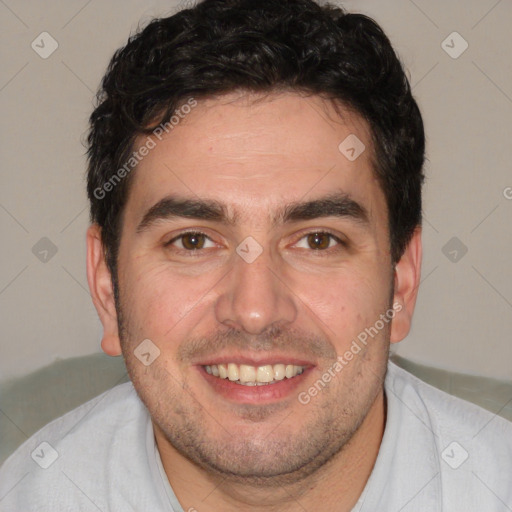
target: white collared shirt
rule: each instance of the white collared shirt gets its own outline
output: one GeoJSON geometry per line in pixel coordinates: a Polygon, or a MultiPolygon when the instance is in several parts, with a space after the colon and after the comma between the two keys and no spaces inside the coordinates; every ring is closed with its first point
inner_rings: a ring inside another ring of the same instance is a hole
{"type": "MultiPolygon", "coordinates": [[[[423,382],[389,361],[385,385],[387,404],[387,417],[384,435],[373,471],[353,512],[512,512],[512,423],[470,403],[447,394],[423,382]]],[[[138,397],[131,383],[125,383],[111,389],[45,426],[15,451],[0,468],[0,512],[66,511],[123,512],[183,512],[165,474],[156,445],[149,413],[138,397]]]]}

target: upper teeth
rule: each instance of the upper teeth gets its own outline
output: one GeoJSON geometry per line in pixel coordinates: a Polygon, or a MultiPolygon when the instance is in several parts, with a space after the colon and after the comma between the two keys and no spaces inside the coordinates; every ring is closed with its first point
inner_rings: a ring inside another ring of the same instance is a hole
{"type": "Polygon", "coordinates": [[[213,376],[218,377],[242,384],[247,385],[259,385],[273,383],[287,378],[291,378],[304,372],[304,367],[291,364],[281,364],[267,365],[256,367],[243,364],[240,365],[233,363],[226,364],[210,365],[205,366],[206,372],[213,376]]]}

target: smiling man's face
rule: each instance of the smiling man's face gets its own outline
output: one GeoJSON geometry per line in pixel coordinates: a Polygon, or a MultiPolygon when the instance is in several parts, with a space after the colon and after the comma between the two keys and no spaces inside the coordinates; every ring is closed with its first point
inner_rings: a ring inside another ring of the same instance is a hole
{"type": "Polygon", "coordinates": [[[407,334],[414,300],[407,295],[412,279],[408,254],[418,248],[415,241],[394,273],[391,260],[386,201],[371,166],[372,142],[367,124],[357,115],[344,110],[342,119],[330,103],[317,98],[290,93],[263,97],[232,95],[202,102],[140,162],[136,170],[124,214],[118,264],[120,335],[105,265],[90,263],[100,259],[99,238],[93,227],[89,233],[89,275],[96,275],[96,288],[105,306],[100,313],[105,330],[103,348],[109,354],[123,353],[131,379],[152,416],[159,449],[170,456],[190,460],[209,471],[262,482],[268,477],[280,482],[312,473],[339,452],[359,429],[382,429],[384,405],[382,382],[386,369],[389,341],[399,341],[407,334]],[[333,371],[337,356],[343,356],[360,333],[376,324],[395,301],[404,309],[389,322],[340,370],[333,371]],[[337,147],[350,135],[355,135],[367,148],[352,162],[337,147]],[[334,376],[306,405],[297,399],[330,369],[334,376]],[[133,354],[143,340],[161,353],[148,367],[133,354]]]}

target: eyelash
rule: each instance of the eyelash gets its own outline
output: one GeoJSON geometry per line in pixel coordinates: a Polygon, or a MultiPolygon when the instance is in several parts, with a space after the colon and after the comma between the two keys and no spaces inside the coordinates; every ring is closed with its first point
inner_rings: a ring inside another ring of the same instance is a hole
{"type": "MultiPolygon", "coordinates": [[[[311,235],[317,234],[318,235],[326,235],[337,242],[339,246],[331,247],[324,249],[310,249],[311,252],[318,256],[323,256],[328,252],[339,250],[347,247],[347,243],[330,231],[320,230],[313,230],[302,235],[296,243],[311,235]]],[[[174,242],[188,235],[204,235],[208,240],[213,241],[206,233],[194,230],[195,231],[186,231],[181,233],[164,244],[165,248],[171,247],[174,242]]],[[[191,250],[176,248],[175,251],[181,254],[184,254],[188,257],[194,257],[201,256],[201,253],[206,249],[191,249],[191,250]]]]}

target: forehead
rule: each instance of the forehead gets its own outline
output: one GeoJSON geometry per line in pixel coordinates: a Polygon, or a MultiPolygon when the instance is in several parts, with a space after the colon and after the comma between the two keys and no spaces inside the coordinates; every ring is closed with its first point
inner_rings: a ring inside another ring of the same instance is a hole
{"type": "MultiPolygon", "coordinates": [[[[385,200],[372,170],[373,150],[368,125],[360,116],[345,109],[337,112],[332,103],[315,96],[304,97],[294,93],[285,93],[268,95],[236,94],[201,101],[170,130],[159,138],[151,137],[156,144],[139,163],[133,177],[127,214],[136,223],[139,219],[135,218],[167,195],[174,194],[184,197],[218,200],[226,204],[228,211],[241,220],[271,222],[275,217],[272,212],[284,203],[312,199],[337,192],[350,194],[354,199],[363,204],[372,216],[372,211],[385,208],[385,200]],[[352,148],[358,152],[364,147],[362,152],[354,161],[352,148]],[[258,209],[258,219],[254,218],[254,209],[258,209]]],[[[137,138],[138,148],[147,143],[147,136],[137,138]]]]}

